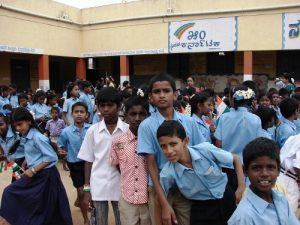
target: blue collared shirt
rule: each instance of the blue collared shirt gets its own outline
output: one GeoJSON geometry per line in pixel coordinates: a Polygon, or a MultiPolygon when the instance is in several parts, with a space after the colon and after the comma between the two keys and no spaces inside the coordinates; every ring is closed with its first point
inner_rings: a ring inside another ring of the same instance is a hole
{"type": "Polygon", "coordinates": [[[276,132],[276,141],[281,149],[285,142],[289,137],[297,134],[297,129],[296,124],[286,119],[287,118],[282,118],[281,124],[277,127],[276,132]]]}
{"type": "Polygon", "coordinates": [[[239,155],[242,160],[242,152],[245,146],[251,141],[258,137],[259,137],[261,128],[261,121],[259,117],[249,112],[246,107],[238,107],[237,111],[233,109],[229,112],[221,115],[216,131],[214,135],[218,140],[222,141],[222,149],[239,155]]]}
{"type": "Polygon", "coordinates": [[[66,117],[70,124],[73,124],[73,118],[71,114],[72,112],[72,108],[73,104],[76,104],[74,103],[79,102],[79,98],[76,98],[73,97],[66,99],[63,105],[63,112],[64,112],[68,113],[66,115],[66,117]]]}
{"type": "Polygon", "coordinates": [[[38,129],[32,128],[31,128],[28,133],[24,138],[25,138],[24,148],[25,152],[25,158],[27,162],[28,168],[38,165],[43,162],[46,162],[51,163],[45,168],[49,168],[55,165],[56,165],[58,159],[56,153],[50,144],[49,138],[48,138],[37,130],[38,129]]]}
{"type": "MultiPolygon", "coordinates": [[[[166,158],[161,150],[160,146],[156,137],[156,133],[158,128],[165,120],[165,119],[157,109],[156,111],[151,113],[151,115],[140,124],[138,131],[138,139],[137,152],[140,154],[154,154],[159,171],[160,171],[168,160],[166,158]]],[[[190,117],[186,115],[179,113],[174,110],[173,113],[173,120],[177,120],[184,126],[186,133],[189,138],[189,145],[191,146],[196,145],[200,143],[205,142],[205,139],[201,133],[199,128],[195,121],[190,117]]]]}
{"type": "Polygon", "coordinates": [[[294,121],[295,124],[297,129],[297,134],[299,134],[300,132],[300,117],[298,117],[297,120],[294,121]]]}
{"type": "Polygon", "coordinates": [[[88,111],[90,114],[90,123],[92,123],[93,119],[93,113],[94,105],[91,98],[90,99],[89,95],[83,92],[81,92],[80,95],[79,100],[87,105],[88,109],[88,111]]]}
{"type": "Polygon", "coordinates": [[[3,110],[3,106],[7,104],[10,104],[10,102],[8,98],[6,97],[4,97],[0,96],[0,110],[3,110]]]}
{"type": "Polygon", "coordinates": [[[290,207],[285,197],[280,193],[275,190],[272,191],[273,204],[269,203],[258,196],[248,187],[246,194],[229,220],[227,225],[299,225],[300,223],[296,217],[294,212],[290,207]]]}
{"type": "Polygon", "coordinates": [[[167,162],[160,173],[160,183],[167,197],[168,192],[171,187],[177,186],[182,194],[188,199],[197,200],[201,200],[218,199],[222,198],[228,181],[226,173],[223,173],[221,167],[233,168],[233,154],[218,148],[209,143],[205,142],[195,146],[189,147],[189,150],[192,161],[192,168],[188,168],[178,162],[176,163],[167,162]]]}
{"type": "Polygon", "coordinates": [[[273,139],[270,133],[266,130],[262,128],[261,127],[260,133],[260,137],[263,137],[273,140],[273,139]]]}
{"type": "Polygon", "coordinates": [[[50,118],[50,112],[48,106],[45,104],[35,103],[35,104],[31,106],[31,111],[35,114],[35,118],[38,119],[42,117],[49,118],[50,118]]]}
{"type": "Polygon", "coordinates": [[[9,126],[8,129],[5,139],[2,139],[1,135],[0,138],[0,143],[3,149],[6,156],[8,156],[8,160],[10,161],[24,157],[24,147],[22,141],[14,154],[9,156],[8,153],[8,152],[10,148],[15,142],[15,141],[20,139],[20,136],[17,134],[13,133],[11,126],[9,126]]]}
{"type": "Polygon", "coordinates": [[[211,143],[211,135],[209,127],[204,121],[195,114],[193,114],[192,117],[196,122],[199,126],[198,126],[200,130],[201,133],[205,139],[205,141],[211,143]]]}
{"type": "Polygon", "coordinates": [[[67,152],[67,161],[72,163],[81,161],[83,160],[78,159],[77,156],[84,138],[88,129],[91,125],[85,123],[82,129],[79,128],[74,125],[71,125],[65,128],[62,132],[58,140],[57,146],[61,148],[64,148],[67,152]]]}
{"type": "Polygon", "coordinates": [[[18,101],[18,96],[16,95],[11,95],[10,98],[10,103],[12,107],[13,108],[17,108],[19,106],[18,101]]]}

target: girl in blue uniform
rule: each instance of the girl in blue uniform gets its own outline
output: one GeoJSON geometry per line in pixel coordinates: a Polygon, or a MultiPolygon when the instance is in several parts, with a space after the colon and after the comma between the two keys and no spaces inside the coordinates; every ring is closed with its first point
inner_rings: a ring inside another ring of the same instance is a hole
{"type": "Polygon", "coordinates": [[[11,121],[14,129],[19,132],[24,140],[24,145],[25,157],[28,167],[21,178],[4,189],[1,203],[0,216],[7,220],[10,224],[17,225],[64,225],[72,225],[72,220],[69,205],[66,193],[56,166],[57,160],[57,156],[50,144],[49,139],[40,132],[30,112],[24,108],[17,108],[13,113],[11,117],[11,121]]]}

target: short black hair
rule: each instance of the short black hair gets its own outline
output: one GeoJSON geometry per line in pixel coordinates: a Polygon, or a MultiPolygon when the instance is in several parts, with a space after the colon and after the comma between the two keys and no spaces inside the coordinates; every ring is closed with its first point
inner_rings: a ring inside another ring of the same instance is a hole
{"type": "Polygon", "coordinates": [[[157,130],[157,139],[159,139],[161,137],[166,136],[171,137],[176,136],[182,140],[184,140],[186,137],[186,132],[182,124],[179,122],[175,120],[167,120],[169,121],[164,121],[159,127],[157,130]]]}
{"type": "Polygon", "coordinates": [[[282,100],[279,105],[280,111],[283,117],[286,118],[287,118],[293,115],[299,107],[299,103],[295,98],[291,98],[289,97],[282,100]]]}
{"type": "Polygon", "coordinates": [[[283,88],[281,88],[281,90],[280,88],[278,92],[281,97],[288,96],[289,95],[289,91],[287,89],[283,88]]]}
{"type": "Polygon", "coordinates": [[[99,106],[99,104],[104,103],[112,102],[117,104],[118,108],[119,107],[121,103],[121,99],[120,94],[117,89],[116,89],[112,87],[104,87],[98,92],[96,98],[97,106],[99,106]]]}
{"type": "Polygon", "coordinates": [[[247,170],[251,162],[257,159],[257,158],[266,156],[276,161],[278,168],[279,171],[280,169],[280,153],[278,145],[272,140],[267,138],[261,137],[256,139],[255,139],[247,144],[244,149],[243,152],[243,162],[245,170],[247,170]]]}
{"type": "Polygon", "coordinates": [[[293,98],[299,101],[297,102],[300,102],[300,94],[293,94],[292,97],[293,98]]]}
{"type": "Polygon", "coordinates": [[[84,80],[86,81],[82,81],[81,80],[80,85],[83,90],[85,87],[89,87],[93,85],[92,84],[90,81],[84,80]]]}
{"type": "Polygon", "coordinates": [[[27,99],[28,101],[28,97],[27,94],[22,93],[18,95],[18,103],[20,99],[27,99]]]}
{"type": "Polygon", "coordinates": [[[84,107],[86,112],[88,112],[88,108],[86,104],[83,102],[76,102],[76,103],[72,105],[71,111],[73,112],[75,108],[75,107],[80,106],[84,107]]]}
{"type": "Polygon", "coordinates": [[[167,74],[160,74],[155,76],[150,80],[150,84],[148,89],[150,94],[151,92],[152,94],[152,91],[154,83],[159,82],[166,81],[170,83],[170,85],[175,93],[176,89],[176,86],[174,78],[171,75],[167,74]]]}
{"type": "Polygon", "coordinates": [[[198,93],[193,96],[190,100],[191,110],[191,114],[193,114],[197,113],[198,109],[198,105],[199,103],[202,104],[210,98],[211,98],[210,94],[207,92],[200,92],[202,93],[198,93]]]}
{"type": "Polygon", "coordinates": [[[129,113],[128,112],[133,106],[137,106],[138,105],[142,106],[146,111],[147,113],[149,110],[149,103],[143,98],[139,96],[132,96],[131,98],[130,96],[125,105],[125,113],[129,113]]]}
{"type": "Polygon", "coordinates": [[[59,113],[60,111],[61,110],[57,107],[52,107],[50,112],[53,113],[51,112],[55,111],[59,113]]]}
{"type": "Polygon", "coordinates": [[[264,106],[259,106],[255,113],[258,117],[260,117],[263,129],[266,129],[268,124],[272,119],[273,117],[276,122],[277,117],[276,115],[276,111],[272,108],[264,106]]]}

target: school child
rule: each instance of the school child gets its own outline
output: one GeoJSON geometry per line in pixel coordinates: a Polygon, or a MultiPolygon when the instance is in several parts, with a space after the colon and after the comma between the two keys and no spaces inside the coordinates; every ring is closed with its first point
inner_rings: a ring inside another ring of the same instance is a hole
{"type": "Polygon", "coordinates": [[[62,131],[65,127],[65,124],[63,120],[59,118],[59,113],[60,111],[58,107],[52,107],[50,111],[51,113],[51,119],[47,121],[46,127],[45,128],[47,136],[50,137],[50,140],[55,143],[57,143],[59,137],[62,131]]]}
{"type": "Polygon", "coordinates": [[[81,210],[83,217],[85,225],[90,225],[89,221],[88,214],[87,210],[83,207],[82,203],[83,197],[84,173],[84,161],[77,158],[78,153],[87,130],[91,126],[84,122],[87,116],[88,108],[83,102],[78,102],[72,105],[72,115],[74,120],[74,124],[72,124],[64,129],[59,137],[58,144],[58,151],[61,156],[67,156],[67,164],[70,171],[70,176],[72,180],[74,186],[77,190],[77,194],[78,204],[81,210]]]}
{"type": "Polygon", "coordinates": [[[58,102],[58,96],[54,93],[49,93],[48,95],[47,93],[46,104],[48,107],[49,113],[51,113],[51,109],[54,107],[56,107],[60,110],[59,113],[63,110],[59,107],[58,102]]]}
{"type": "Polygon", "coordinates": [[[189,116],[174,111],[173,104],[176,97],[176,87],[174,78],[167,74],[162,74],[154,77],[150,80],[148,95],[150,101],[155,107],[155,111],[151,112],[151,116],[144,120],[139,127],[138,132],[138,143],[137,150],[139,154],[145,154],[150,176],[148,183],[149,189],[149,206],[150,216],[152,224],[159,225],[162,218],[164,223],[165,224],[169,225],[176,220],[181,224],[189,224],[190,205],[190,201],[184,198],[176,187],[173,188],[168,197],[168,201],[165,196],[159,182],[159,173],[167,161],[166,158],[160,150],[160,147],[156,135],[157,128],[166,120],[177,120],[181,122],[185,128],[187,133],[190,138],[190,144],[195,145],[205,141],[205,140],[194,120],[189,116]],[[180,208],[180,204],[185,207],[180,208]],[[158,201],[157,201],[155,196],[157,196],[158,201]]]}
{"type": "Polygon", "coordinates": [[[122,121],[123,120],[124,122],[125,118],[125,105],[128,99],[131,95],[130,93],[125,90],[124,90],[122,91],[121,92],[121,106],[118,114],[122,121]]]}
{"type": "Polygon", "coordinates": [[[270,92],[268,96],[269,96],[269,99],[271,99],[271,105],[274,110],[275,110],[278,120],[281,121],[282,117],[280,110],[279,105],[281,101],[281,98],[278,92],[276,91],[272,92],[270,92]]]}
{"type": "Polygon", "coordinates": [[[260,135],[260,137],[263,137],[268,138],[272,140],[275,140],[275,134],[270,132],[271,130],[270,128],[276,127],[275,126],[277,119],[275,110],[269,107],[265,106],[259,106],[256,112],[256,114],[261,120],[262,127],[260,135]]]}
{"type": "Polygon", "coordinates": [[[118,206],[118,202],[120,197],[120,175],[117,167],[113,166],[110,161],[111,143],[113,138],[127,131],[129,126],[118,118],[118,112],[121,100],[118,91],[112,87],[104,87],[98,93],[96,99],[98,109],[103,117],[101,121],[91,126],[86,134],[77,157],[80,159],[85,161],[85,166],[84,195],[83,203],[84,207],[88,208],[89,203],[92,199],[92,203],[95,208],[96,220],[97,225],[108,225],[108,201],[111,201],[115,217],[116,225],[120,225],[120,218],[118,206]]]}
{"type": "Polygon", "coordinates": [[[284,98],[279,105],[281,113],[283,117],[281,121],[281,123],[277,128],[275,132],[276,136],[275,135],[275,139],[280,148],[284,145],[285,142],[288,138],[289,137],[297,134],[297,128],[294,122],[298,118],[299,110],[299,103],[296,99],[292,98],[284,98]]]}
{"type": "Polygon", "coordinates": [[[139,125],[148,115],[148,103],[141,97],[135,96],[129,98],[125,105],[125,120],[129,125],[128,131],[113,139],[112,143],[111,158],[112,165],[119,165],[121,174],[121,194],[119,202],[120,217],[122,225],[151,225],[150,217],[148,207],[148,188],[147,184],[148,180],[148,171],[144,156],[138,155],[136,151],[137,145],[137,134],[139,125]]]}
{"type": "MultiPolygon", "coordinates": [[[[232,153],[239,155],[242,160],[242,152],[245,145],[256,138],[260,136],[261,128],[261,122],[260,118],[252,113],[248,112],[247,108],[251,101],[254,96],[254,93],[251,89],[244,86],[238,86],[233,88],[231,92],[231,101],[233,104],[233,108],[228,113],[222,114],[220,118],[214,135],[216,139],[216,146],[221,148],[232,153]]],[[[227,174],[229,178],[230,185],[234,191],[237,185],[235,171],[227,168],[223,169],[227,174]]]]}
{"type": "Polygon", "coordinates": [[[236,210],[228,222],[228,225],[273,225],[275,224],[294,225],[300,224],[283,194],[273,189],[280,171],[280,160],[278,147],[274,141],[262,137],[254,140],[247,144],[243,152],[243,157],[244,173],[249,179],[251,183],[246,192],[246,194],[239,204],[236,210]]]}
{"type": "Polygon", "coordinates": [[[18,95],[18,105],[19,107],[23,107],[27,109],[29,111],[31,111],[31,107],[29,103],[28,102],[28,97],[27,95],[22,93],[23,94],[18,95]]]}
{"type": "Polygon", "coordinates": [[[197,93],[190,101],[191,107],[191,111],[192,117],[196,122],[199,126],[199,128],[201,132],[205,139],[205,141],[211,143],[211,131],[210,126],[214,127],[213,123],[209,126],[203,119],[202,116],[208,116],[211,112],[212,98],[209,94],[205,92],[200,92],[202,93],[197,93]]]}
{"type": "MultiPolygon", "coordinates": [[[[294,122],[296,126],[297,130],[296,131],[298,135],[300,132],[300,113],[298,113],[298,117],[294,122]]],[[[298,101],[300,105],[300,94],[294,94],[292,97],[298,101]]]]}
{"type": "Polygon", "coordinates": [[[2,85],[0,88],[0,95],[1,93],[0,100],[0,111],[3,111],[3,106],[9,104],[10,104],[9,98],[8,97],[10,93],[9,87],[5,85],[2,85]]]}
{"type": "Polygon", "coordinates": [[[67,88],[67,98],[64,102],[63,107],[63,111],[62,118],[67,126],[71,125],[73,123],[73,119],[71,115],[72,110],[72,105],[79,101],[79,86],[75,82],[70,84],[69,84],[67,88]]]}
{"type": "Polygon", "coordinates": [[[235,210],[237,202],[241,199],[245,186],[244,177],[240,157],[218,148],[211,144],[206,142],[193,146],[188,146],[189,139],[182,125],[177,121],[172,120],[163,122],[157,130],[157,138],[163,153],[169,161],[164,166],[160,173],[160,182],[166,196],[169,192],[170,188],[176,185],[184,196],[192,201],[190,225],[204,225],[208,224],[219,225],[227,225],[227,221],[235,210]],[[231,189],[227,183],[227,174],[222,172],[222,167],[233,168],[236,170],[239,185],[236,193],[231,189]]]}
{"type": "Polygon", "coordinates": [[[83,81],[81,82],[81,86],[82,92],[81,90],[79,100],[87,105],[89,114],[90,115],[89,118],[90,118],[89,123],[92,123],[92,121],[94,113],[94,104],[90,96],[90,95],[92,92],[92,84],[88,81],[83,81]]]}
{"type": "Polygon", "coordinates": [[[9,101],[10,99],[10,104],[12,107],[13,108],[17,108],[18,106],[18,101],[17,90],[17,86],[14,84],[10,84],[9,86],[10,92],[9,101]]]}
{"type": "Polygon", "coordinates": [[[34,96],[33,106],[32,104],[31,109],[35,116],[35,119],[39,127],[42,131],[44,131],[46,123],[50,118],[50,112],[47,106],[44,102],[45,102],[46,94],[43,90],[38,90],[34,96]]]}
{"type": "Polygon", "coordinates": [[[260,91],[257,98],[258,104],[260,106],[271,107],[271,101],[266,92],[264,91],[260,91]]]}
{"type": "Polygon", "coordinates": [[[57,160],[57,156],[50,144],[49,139],[40,132],[37,125],[29,111],[24,108],[20,107],[15,109],[11,117],[13,128],[21,134],[25,141],[24,145],[25,157],[28,167],[25,171],[23,176],[18,180],[6,187],[2,196],[0,215],[11,224],[16,225],[49,224],[72,225],[72,220],[68,200],[64,187],[61,181],[59,173],[56,167],[57,160]]]}

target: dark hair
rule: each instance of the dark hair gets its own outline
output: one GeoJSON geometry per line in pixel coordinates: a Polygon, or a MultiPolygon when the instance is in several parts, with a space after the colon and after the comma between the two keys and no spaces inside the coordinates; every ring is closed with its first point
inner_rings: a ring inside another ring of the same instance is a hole
{"type": "Polygon", "coordinates": [[[190,77],[194,83],[195,80],[193,76],[189,76],[188,75],[187,79],[187,81],[190,77]]]}
{"type": "Polygon", "coordinates": [[[271,90],[273,91],[269,90],[268,93],[268,97],[271,101],[272,102],[273,95],[275,94],[279,95],[278,91],[276,90],[271,90]]]}
{"type": "Polygon", "coordinates": [[[212,97],[216,96],[215,95],[215,91],[213,89],[209,88],[208,88],[204,90],[200,93],[206,93],[212,97]]]}
{"type": "Polygon", "coordinates": [[[3,118],[4,122],[8,125],[10,124],[10,118],[2,113],[0,111],[0,118],[3,118]]]}
{"type": "Polygon", "coordinates": [[[92,86],[92,83],[90,81],[84,80],[86,81],[81,81],[80,83],[81,89],[85,89],[84,88],[92,86]]]}
{"type": "Polygon", "coordinates": [[[237,86],[231,89],[231,97],[233,100],[233,106],[236,111],[238,108],[239,107],[247,105],[250,105],[252,101],[252,97],[251,99],[244,99],[238,100],[233,97],[233,96],[235,93],[235,92],[240,90],[247,91],[248,89],[248,87],[244,85],[241,85],[237,86]]]}
{"type": "Polygon", "coordinates": [[[292,79],[292,74],[288,72],[284,72],[282,75],[282,77],[283,77],[289,81],[289,83],[293,84],[295,87],[295,85],[292,79]]]}
{"type": "Polygon", "coordinates": [[[288,97],[282,100],[279,105],[280,111],[283,117],[286,118],[287,118],[293,115],[299,107],[299,103],[296,99],[288,97]]]}
{"type": "Polygon", "coordinates": [[[51,93],[47,95],[46,104],[47,105],[49,105],[50,100],[55,99],[53,98],[58,98],[58,96],[56,94],[52,93],[51,93]]]}
{"type": "Polygon", "coordinates": [[[196,93],[196,89],[193,87],[189,87],[187,90],[187,95],[190,96],[194,95],[196,93]]]}
{"type": "Polygon", "coordinates": [[[288,96],[290,92],[286,89],[285,88],[281,88],[281,90],[280,88],[278,92],[281,97],[288,96]]]}
{"type": "Polygon", "coordinates": [[[121,91],[121,97],[123,101],[123,98],[128,98],[132,95],[126,90],[122,90],[124,91],[121,91]]]}
{"type": "Polygon", "coordinates": [[[67,98],[70,98],[71,96],[71,92],[74,87],[77,86],[79,87],[78,83],[74,82],[70,83],[67,87],[67,98]]]}
{"type": "Polygon", "coordinates": [[[256,112],[256,115],[261,118],[262,128],[267,130],[269,122],[271,122],[272,118],[276,121],[277,118],[275,110],[269,107],[263,106],[259,106],[256,112]]]}
{"type": "Polygon", "coordinates": [[[206,101],[212,96],[208,95],[210,94],[206,92],[200,92],[202,93],[198,93],[193,96],[190,101],[191,107],[191,114],[196,114],[198,110],[198,105],[199,103],[202,104],[206,101]]]}
{"type": "Polygon", "coordinates": [[[294,91],[296,94],[296,92],[300,92],[300,87],[296,87],[294,91]]]}
{"type": "Polygon", "coordinates": [[[57,107],[52,107],[50,111],[52,113],[54,111],[55,111],[59,113],[60,111],[61,110],[57,107]]]}
{"type": "Polygon", "coordinates": [[[161,75],[157,75],[152,78],[151,78],[149,87],[148,90],[149,88],[149,93],[151,93],[153,88],[154,83],[159,82],[165,81],[169,82],[169,83],[172,88],[173,92],[177,91],[176,90],[176,86],[174,78],[171,75],[167,74],[159,74],[161,75]]]}
{"type": "Polygon", "coordinates": [[[122,86],[125,87],[128,85],[129,85],[129,81],[128,80],[124,80],[126,81],[123,81],[122,86]]]}
{"type": "Polygon", "coordinates": [[[22,93],[18,95],[18,103],[20,103],[20,99],[24,99],[28,100],[28,98],[27,94],[22,93]]]}
{"type": "Polygon", "coordinates": [[[33,104],[37,103],[38,99],[38,98],[43,97],[47,98],[46,97],[46,92],[42,90],[37,91],[34,95],[33,102],[33,104]]]}
{"type": "Polygon", "coordinates": [[[257,159],[257,158],[266,156],[276,161],[278,168],[279,171],[280,169],[280,152],[277,144],[272,140],[267,138],[261,137],[256,139],[255,139],[247,144],[244,149],[243,152],[243,162],[245,170],[247,170],[251,162],[257,159]]]}
{"type": "Polygon", "coordinates": [[[125,113],[129,113],[127,112],[134,106],[140,105],[141,106],[148,112],[149,110],[149,105],[147,101],[143,98],[139,96],[134,96],[130,97],[127,101],[125,105],[125,113]]]}
{"type": "Polygon", "coordinates": [[[88,108],[86,104],[83,102],[77,102],[73,104],[71,108],[72,113],[74,111],[75,107],[79,106],[84,107],[86,112],[88,112],[88,108]]]}
{"type": "Polygon", "coordinates": [[[258,93],[257,97],[257,101],[259,102],[261,98],[265,96],[271,100],[267,94],[264,90],[260,90],[258,93]]]}
{"type": "Polygon", "coordinates": [[[171,137],[176,136],[182,140],[184,140],[186,137],[186,133],[184,128],[182,124],[179,122],[175,120],[167,120],[169,121],[164,121],[159,127],[157,130],[157,139],[158,139],[163,136],[166,136],[171,137]]]}
{"type": "Polygon", "coordinates": [[[106,103],[111,102],[116,103],[119,108],[121,102],[121,98],[119,93],[116,88],[110,87],[104,87],[97,93],[96,100],[97,105],[101,104],[102,103],[106,103]]]}
{"type": "Polygon", "coordinates": [[[248,88],[252,89],[254,92],[256,94],[258,90],[257,86],[255,82],[251,80],[246,80],[248,81],[244,81],[242,84],[242,85],[247,87],[248,88]]]}
{"type": "Polygon", "coordinates": [[[4,91],[9,91],[9,87],[6,85],[1,85],[0,88],[1,96],[4,91]]]}
{"type": "Polygon", "coordinates": [[[299,101],[297,102],[300,102],[300,94],[293,94],[292,97],[293,98],[299,101]]]}

